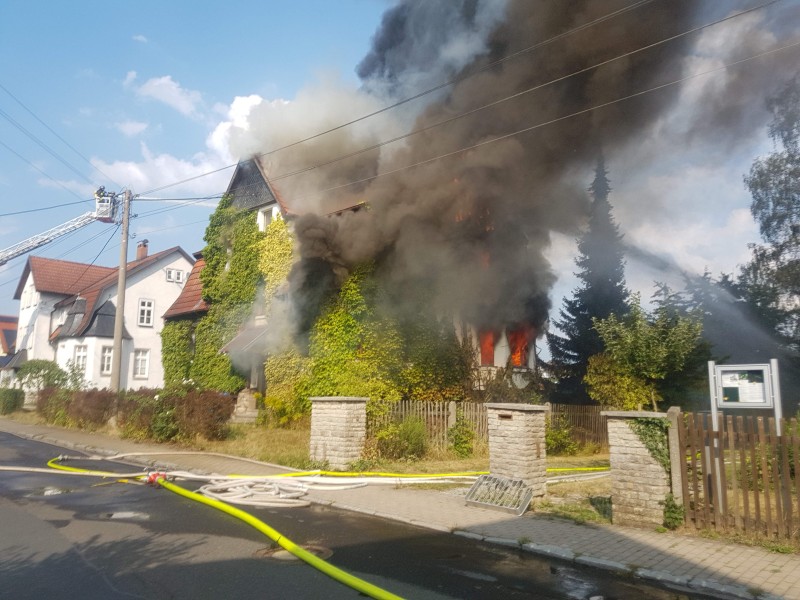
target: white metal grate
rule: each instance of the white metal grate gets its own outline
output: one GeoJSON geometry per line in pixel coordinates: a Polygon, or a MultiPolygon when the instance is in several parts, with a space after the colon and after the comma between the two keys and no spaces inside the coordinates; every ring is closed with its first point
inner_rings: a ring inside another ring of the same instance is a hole
{"type": "Polygon", "coordinates": [[[521,480],[512,479],[490,475],[481,475],[472,486],[466,496],[466,504],[505,512],[520,516],[526,511],[532,498],[532,489],[521,480]]]}

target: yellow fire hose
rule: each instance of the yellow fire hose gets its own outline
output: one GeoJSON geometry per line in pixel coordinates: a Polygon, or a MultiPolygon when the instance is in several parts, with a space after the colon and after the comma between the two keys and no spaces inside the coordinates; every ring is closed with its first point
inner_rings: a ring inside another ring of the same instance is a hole
{"type": "MultiPolygon", "coordinates": [[[[241,520],[262,533],[286,550],[316,569],[335,580],[357,591],[377,600],[401,600],[401,597],[346,572],[309,552],[250,514],[221,501],[198,494],[166,480],[166,476],[162,474],[152,474],[136,477],[140,480],[146,479],[150,482],[156,483],[168,490],[179,495],[214,508],[241,520]]],[[[115,477],[114,472],[100,471],[93,471],[59,464],[60,458],[53,458],[47,464],[50,468],[71,472],[106,477],[115,477]]]]}

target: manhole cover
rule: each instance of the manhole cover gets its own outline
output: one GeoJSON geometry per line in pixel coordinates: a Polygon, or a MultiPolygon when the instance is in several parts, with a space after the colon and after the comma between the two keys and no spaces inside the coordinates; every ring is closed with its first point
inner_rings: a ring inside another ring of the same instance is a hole
{"type": "MultiPolygon", "coordinates": [[[[282,548],[262,548],[254,552],[253,557],[258,558],[267,559],[283,563],[297,563],[302,561],[292,553],[282,548]]],[[[315,545],[306,545],[301,547],[308,552],[323,560],[327,559],[333,554],[332,550],[326,547],[315,545]]]]}

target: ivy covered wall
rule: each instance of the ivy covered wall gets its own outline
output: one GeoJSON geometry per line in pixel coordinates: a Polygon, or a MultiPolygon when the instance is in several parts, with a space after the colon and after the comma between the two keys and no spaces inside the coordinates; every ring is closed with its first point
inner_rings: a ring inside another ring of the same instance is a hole
{"type": "Polygon", "coordinates": [[[294,242],[289,224],[282,219],[273,219],[264,233],[258,231],[254,212],[236,212],[226,196],[211,217],[206,231],[203,255],[207,264],[201,274],[204,298],[211,304],[207,314],[197,321],[179,320],[168,323],[163,332],[165,378],[170,385],[189,380],[199,388],[235,393],[247,384],[245,378],[234,370],[229,357],[218,351],[235,336],[253,312],[253,302],[264,302],[257,310],[266,315],[271,332],[282,330],[286,334],[283,340],[275,340],[265,363],[266,394],[263,401],[277,424],[287,424],[310,412],[310,396],[344,395],[369,397],[368,412],[381,412],[402,398],[458,400],[468,395],[472,349],[460,344],[451,319],[429,317],[427,310],[409,310],[405,319],[392,309],[385,285],[380,284],[379,268],[372,264],[356,269],[328,300],[309,333],[308,351],[301,351],[292,342],[289,329],[275,325],[287,316],[274,308],[276,294],[281,294],[292,266],[294,242]]]}

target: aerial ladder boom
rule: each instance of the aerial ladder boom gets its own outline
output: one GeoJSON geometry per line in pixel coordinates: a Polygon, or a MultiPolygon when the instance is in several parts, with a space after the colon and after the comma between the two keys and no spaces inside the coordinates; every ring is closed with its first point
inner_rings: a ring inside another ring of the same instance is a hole
{"type": "Polygon", "coordinates": [[[0,266],[17,257],[34,250],[62,236],[79,229],[95,221],[107,222],[114,222],[116,215],[117,203],[116,194],[108,194],[102,186],[95,194],[95,211],[86,213],[42,233],[38,234],[0,251],[0,266]]]}

